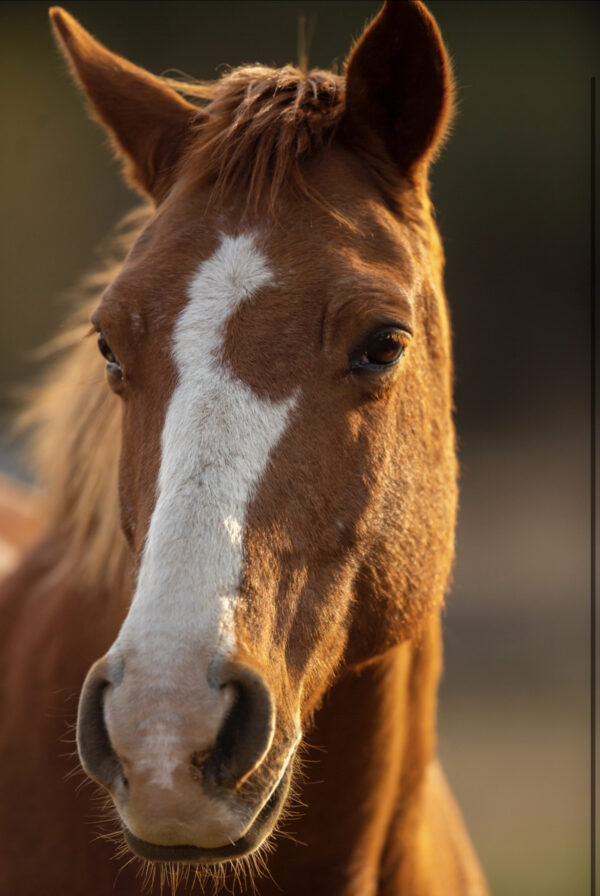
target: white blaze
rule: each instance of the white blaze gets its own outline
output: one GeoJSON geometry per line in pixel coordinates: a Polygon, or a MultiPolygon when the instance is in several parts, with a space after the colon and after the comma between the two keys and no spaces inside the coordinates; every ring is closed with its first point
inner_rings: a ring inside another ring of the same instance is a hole
{"type": "MultiPolygon", "coordinates": [[[[229,657],[235,650],[233,619],[243,560],[243,534],[249,501],[267,466],[269,456],[284,430],[294,399],[276,403],[258,397],[221,362],[227,321],[239,306],[272,280],[272,274],[252,235],[224,238],[213,256],[202,263],[189,288],[189,301],[175,325],[172,348],[179,378],[166,413],[156,503],[149,528],[132,605],[114,648],[125,659],[126,665],[137,656],[159,690],[192,663],[206,681],[207,664],[216,656],[229,657]]],[[[178,685],[195,689],[193,681],[180,680],[178,685]]]]}

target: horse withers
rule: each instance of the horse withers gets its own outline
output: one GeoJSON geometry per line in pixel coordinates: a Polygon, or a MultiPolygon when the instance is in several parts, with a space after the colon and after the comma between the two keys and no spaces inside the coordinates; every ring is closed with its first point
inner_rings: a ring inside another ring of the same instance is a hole
{"type": "Polygon", "coordinates": [[[45,532],[3,586],[1,627],[4,657],[2,879],[11,893],[135,893],[171,885],[224,888],[330,896],[485,894],[484,882],[434,750],[435,699],[440,663],[439,615],[453,557],[456,493],[449,326],[442,284],[443,255],[428,196],[428,169],[446,133],[453,99],[448,60],[436,24],[421,2],[387,2],[350,53],[344,74],[251,66],[234,69],[210,85],[161,80],[101,47],[66,11],[50,10],[55,33],[96,116],[108,130],[131,184],[149,198],[119,270],[108,272],[90,313],[94,336],[77,340],[37,402],[38,446],[48,483],[45,532]],[[91,787],[78,794],[60,738],[74,711],[68,698],[81,690],[75,734],[81,766],[105,796],[97,806],[91,787]]]}

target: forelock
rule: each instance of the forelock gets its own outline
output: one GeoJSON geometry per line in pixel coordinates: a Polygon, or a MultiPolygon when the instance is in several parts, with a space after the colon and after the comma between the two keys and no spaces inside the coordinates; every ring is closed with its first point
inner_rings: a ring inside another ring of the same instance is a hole
{"type": "Polygon", "coordinates": [[[232,69],[214,83],[169,81],[170,86],[199,103],[199,112],[191,143],[183,159],[182,175],[211,184],[213,200],[222,200],[228,194],[243,190],[249,207],[256,208],[261,198],[267,197],[272,209],[284,185],[294,188],[312,199],[319,200],[302,175],[301,162],[318,151],[332,139],[342,115],[344,95],[344,78],[330,72],[315,70],[306,73],[290,65],[280,69],[254,65],[232,69]]]}

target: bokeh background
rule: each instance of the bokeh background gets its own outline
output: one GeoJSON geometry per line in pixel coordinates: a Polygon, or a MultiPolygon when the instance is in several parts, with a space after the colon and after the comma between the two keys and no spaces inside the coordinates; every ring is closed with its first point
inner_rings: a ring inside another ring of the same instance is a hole
{"type": "MultiPolygon", "coordinates": [[[[453,57],[458,85],[459,112],[453,138],[433,172],[433,193],[447,253],[447,286],[455,329],[457,418],[462,469],[462,496],[455,578],[445,617],[446,667],[441,691],[439,748],[496,896],[578,896],[590,892],[590,407],[590,77],[599,71],[600,5],[588,2],[446,2],[430,2],[453,57]]],[[[61,296],[98,257],[98,244],[136,199],[122,184],[100,129],[88,121],[49,33],[46,2],[5,2],[0,5],[0,94],[2,98],[0,268],[2,272],[0,350],[1,413],[4,427],[14,410],[13,389],[40,373],[31,353],[55,331],[67,308],[61,296]]],[[[299,15],[315,27],[309,62],[320,67],[339,65],[367,19],[378,10],[378,2],[68,2],[63,5],[110,47],[160,75],[176,68],[199,78],[214,78],[222,65],[258,61],[280,65],[296,59],[299,15]]],[[[4,440],[0,468],[27,476],[18,443],[4,440]]]]}

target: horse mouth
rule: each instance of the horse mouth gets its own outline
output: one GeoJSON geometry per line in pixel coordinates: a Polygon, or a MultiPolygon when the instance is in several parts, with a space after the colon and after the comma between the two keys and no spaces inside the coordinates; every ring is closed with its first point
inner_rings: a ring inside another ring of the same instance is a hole
{"type": "Polygon", "coordinates": [[[134,854],[143,859],[155,862],[197,864],[209,865],[244,857],[258,848],[272,831],[288,793],[291,774],[289,763],[282,778],[246,833],[237,840],[219,847],[207,848],[188,845],[162,846],[139,839],[124,826],[123,831],[127,845],[134,854]]]}

